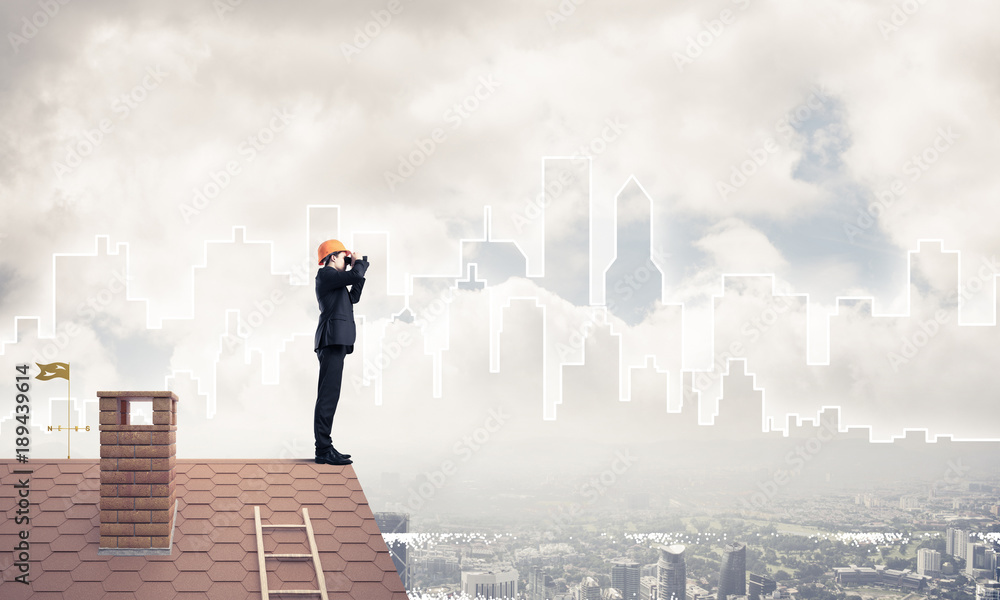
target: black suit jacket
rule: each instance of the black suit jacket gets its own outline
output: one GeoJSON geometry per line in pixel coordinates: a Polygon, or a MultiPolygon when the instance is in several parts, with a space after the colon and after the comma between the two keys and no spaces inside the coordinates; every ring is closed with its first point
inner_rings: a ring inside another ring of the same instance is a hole
{"type": "Polygon", "coordinates": [[[339,344],[347,346],[347,353],[352,353],[356,337],[356,328],[352,306],[360,300],[364,282],[364,277],[369,261],[359,260],[353,263],[353,269],[346,271],[339,271],[332,267],[323,267],[319,269],[316,278],[316,294],[321,312],[314,340],[314,352],[325,346],[339,344]],[[352,286],[349,291],[346,286],[352,286]]]}

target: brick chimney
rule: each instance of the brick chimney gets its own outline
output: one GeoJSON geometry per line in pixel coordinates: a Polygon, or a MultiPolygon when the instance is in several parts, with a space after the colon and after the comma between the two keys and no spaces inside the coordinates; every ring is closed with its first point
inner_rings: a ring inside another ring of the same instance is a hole
{"type": "Polygon", "coordinates": [[[99,554],[134,555],[171,553],[176,507],[175,495],[177,396],[171,391],[99,391],[101,459],[100,537],[99,554]],[[130,425],[130,405],[136,402],[152,403],[153,425],[130,425]]]}

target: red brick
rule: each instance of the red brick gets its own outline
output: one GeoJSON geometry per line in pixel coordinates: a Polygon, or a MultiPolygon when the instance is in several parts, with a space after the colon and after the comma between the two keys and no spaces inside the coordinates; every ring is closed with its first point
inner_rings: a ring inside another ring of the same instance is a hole
{"type": "MultiPolygon", "coordinates": [[[[145,483],[154,484],[167,484],[170,480],[170,471],[155,471],[145,472],[139,471],[134,473],[135,479],[135,483],[141,484],[145,483]]],[[[153,496],[160,495],[166,495],[153,492],[153,496]]]]}
{"type": "Polygon", "coordinates": [[[130,458],[134,456],[134,447],[130,445],[101,445],[100,452],[101,458],[130,458]]]}
{"type": "Polygon", "coordinates": [[[171,411],[176,405],[172,399],[168,397],[164,397],[162,398],[154,398],[152,402],[153,410],[156,411],[171,411]]]}
{"type": "Polygon", "coordinates": [[[118,433],[113,431],[100,431],[100,443],[103,445],[107,444],[114,445],[118,444],[118,433]]]}
{"type": "Polygon", "coordinates": [[[101,537],[110,536],[130,536],[134,535],[134,531],[135,525],[130,523],[118,524],[120,523],[101,523],[100,528],[101,537]]]}
{"type": "Polygon", "coordinates": [[[103,425],[113,425],[118,423],[118,413],[115,411],[101,411],[99,418],[99,423],[103,425]]]}
{"type": "Polygon", "coordinates": [[[111,397],[103,397],[99,399],[99,409],[102,411],[118,411],[118,403],[117,398],[111,397]]]}
{"type": "Polygon", "coordinates": [[[169,510],[156,510],[150,511],[150,522],[155,523],[170,523],[174,513],[173,505],[169,510]]]}
{"type": "Polygon", "coordinates": [[[150,497],[150,486],[143,484],[137,484],[133,485],[118,485],[118,496],[123,497],[150,497]]]}
{"type": "Polygon", "coordinates": [[[151,486],[150,497],[173,497],[175,490],[175,485],[173,484],[166,485],[162,484],[155,484],[151,486]]]}
{"type": "Polygon", "coordinates": [[[151,548],[168,548],[170,539],[169,536],[165,537],[157,537],[153,536],[155,537],[151,537],[151,548]]]}
{"type": "Polygon", "coordinates": [[[151,441],[151,436],[152,432],[148,431],[138,431],[133,430],[129,431],[121,431],[119,434],[119,444],[149,444],[151,441]]]}
{"type": "Polygon", "coordinates": [[[151,548],[151,542],[150,537],[119,537],[119,548],[151,548]]]}
{"type": "Polygon", "coordinates": [[[170,498],[164,497],[154,497],[150,498],[135,498],[135,510],[165,510],[172,509],[173,502],[170,498]]]}
{"type": "Polygon", "coordinates": [[[169,523],[155,523],[151,524],[135,524],[135,533],[139,536],[169,536],[171,527],[169,523]]]}
{"type": "Polygon", "coordinates": [[[118,485],[112,484],[102,484],[100,490],[102,498],[112,498],[117,497],[119,492],[118,485]]]}
{"type": "Polygon", "coordinates": [[[119,523],[150,523],[150,511],[146,510],[134,510],[132,511],[118,511],[118,519],[119,523]]]}
{"type": "Polygon", "coordinates": [[[102,484],[129,484],[133,483],[133,473],[129,472],[103,471],[101,473],[100,480],[102,484]]]}
{"type": "Polygon", "coordinates": [[[169,445],[151,445],[135,446],[135,457],[142,457],[167,458],[171,456],[176,456],[176,444],[169,445]]]}
{"type": "MultiPolygon", "coordinates": [[[[100,521],[102,524],[113,523],[117,523],[117,510],[100,510],[100,521]]],[[[117,533],[113,535],[118,535],[117,533]]]]}
{"type": "Polygon", "coordinates": [[[142,458],[122,458],[118,460],[118,470],[126,471],[147,471],[151,470],[150,465],[151,467],[150,459],[142,458]]]}
{"type": "Polygon", "coordinates": [[[135,498],[102,497],[100,501],[100,508],[102,511],[107,510],[115,511],[120,510],[135,510],[135,498]]]}
{"type": "Polygon", "coordinates": [[[154,411],[153,416],[153,425],[170,425],[172,422],[172,416],[170,412],[164,412],[154,411]]]}
{"type": "Polygon", "coordinates": [[[114,536],[100,536],[99,548],[117,548],[119,547],[117,542],[118,538],[114,536]]]}
{"type": "Polygon", "coordinates": [[[151,440],[152,444],[176,444],[176,431],[153,431],[151,434],[151,440]]]}
{"type": "Polygon", "coordinates": [[[103,471],[118,471],[118,459],[114,458],[100,458],[100,469],[103,471]]]}
{"type": "Polygon", "coordinates": [[[176,457],[172,457],[168,458],[157,458],[151,459],[151,470],[167,471],[174,468],[176,464],[176,457]]]}

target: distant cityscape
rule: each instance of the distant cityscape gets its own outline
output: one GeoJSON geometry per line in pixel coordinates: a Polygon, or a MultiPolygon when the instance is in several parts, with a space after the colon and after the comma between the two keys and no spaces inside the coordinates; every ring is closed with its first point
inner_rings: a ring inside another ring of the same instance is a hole
{"type": "MultiPolygon", "coordinates": [[[[861,492],[776,499],[769,517],[674,506],[673,510],[653,510],[635,497],[609,512],[597,512],[556,532],[530,520],[500,536],[477,534],[471,526],[450,526],[443,516],[430,524],[441,534],[409,533],[410,516],[402,513],[375,513],[411,598],[485,598],[533,600],[1000,600],[1000,486],[997,482],[968,481],[936,489],[921,499],[909,493],[861,492]],[[787,512],[788,505],[799,505],[800,513],[787,512]]],[[[497,531],[484,522],[482,531],[497,531]]]]}

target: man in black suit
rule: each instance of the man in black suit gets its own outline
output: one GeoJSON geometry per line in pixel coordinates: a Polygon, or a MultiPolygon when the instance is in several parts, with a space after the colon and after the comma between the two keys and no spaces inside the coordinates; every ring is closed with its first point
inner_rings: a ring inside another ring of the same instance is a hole
{"type": "Polygon", "coordinates": [[[366,255],[360,260],[352,260],[353,253],[345,248],[339,240],[328,240],[319,246],[318,254],[319,264],[325,265],[318,270],[316,278],[316,294],[321,312],[313,346],[320,362],[317,399],[314,414],[314,430],[316,449],[315,463],[339,465],[351,464],[350,455],[341,453],[333,447],[331,436],[332,424],[340,395],[345,355],[353,352],[357,335],[352,306],[360,300],[365,274],[369,264],[366,255]]]}

